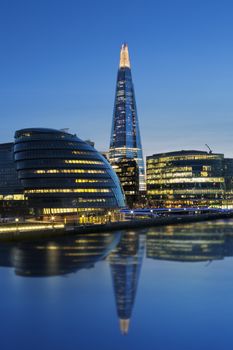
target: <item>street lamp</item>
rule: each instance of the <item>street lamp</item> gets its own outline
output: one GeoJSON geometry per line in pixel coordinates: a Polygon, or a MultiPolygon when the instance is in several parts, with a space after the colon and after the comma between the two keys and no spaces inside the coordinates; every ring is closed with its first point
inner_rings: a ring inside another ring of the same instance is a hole
{"type": "Polygon", "coordinates": [[[79,216],[78,207],[77,210],[77,226],[79,223],[79,216]]]}
{"type": "Polygon", "coordinates": [[[108,214],[109,218],[109,222],[111,222],[111,211],[109,211],[108,214]]]}
{"type": "Polygon", "coordinates": [[[19,218],[15,218],[16,226],[16,231],[18,231],[18,228],[19,218]]]}
{"type": "Polygon", "coordinates": [[[52,223],[52,227],[54,230],[54,223],[55,217],[53,216],[51,217],[52,223]]]}

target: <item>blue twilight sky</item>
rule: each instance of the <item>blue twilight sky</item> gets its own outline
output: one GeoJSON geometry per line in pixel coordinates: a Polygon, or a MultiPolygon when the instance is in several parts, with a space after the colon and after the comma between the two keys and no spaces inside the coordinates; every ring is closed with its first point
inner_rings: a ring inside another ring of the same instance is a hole
{"type": "Polygon", "coordinates": [[[182,149],[205,149],[206,142],[217,152],[224,152],[228,157],[233,155],[233,0],[129,0],[125,1],[97,0],[0,0],[0,142],[11,141],[15,130],[24,127],[44,127],[63,128],[67,127],[83,139],[89,138],[96,142],[96,149],[106,150],[109,145],[116,77],[121,43],[126,41],[129,45],[144,155],[166,151],[182,149]]]}

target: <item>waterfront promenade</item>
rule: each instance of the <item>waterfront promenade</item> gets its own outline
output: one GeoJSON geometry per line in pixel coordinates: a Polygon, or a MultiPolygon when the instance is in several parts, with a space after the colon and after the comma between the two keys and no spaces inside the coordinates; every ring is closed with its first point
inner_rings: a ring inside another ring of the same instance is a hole
{"type": "Polygon", "coordinates": [[[132,229],[169,225],[173,225],[187,223],[233,218],[233,212],[222,212],[220,213],[212,213],[189,215],[174,215],[162,217],[158,217],[147,219],[135,219],[116,222],[111,222],[104,224],[69,225],[71,224],[66,225],[61,223],[39,223],[5,224],[0,224],[0,241],[19,241],[25,239],[33,239],[50,237],[63,236],[75,234],[83,234],[114,231],[132,229]]]}

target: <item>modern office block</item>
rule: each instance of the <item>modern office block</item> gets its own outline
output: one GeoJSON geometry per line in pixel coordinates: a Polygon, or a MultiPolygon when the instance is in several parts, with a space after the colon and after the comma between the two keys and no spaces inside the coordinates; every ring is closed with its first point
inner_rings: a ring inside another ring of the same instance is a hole
{"type": "Polygon", "coordinates": [[[195,206],[221,206],[225,195],[225,188],[224,155],[190,150],[192,151],[185,151],[157,154],[147,157],[147,194],[150,205],[157,207],[172,207],[195,206]]]}
{"type": "Polygon", "coordinates": [[[134,159],[125,159],[121,158],[117,163],[112,164],[112,166],[118,176],[126,198],[126,202],[129,207],[133,208],[135,204],[138,200],[139,192],[139,171],[137,163],[134,159]]]}
{"type": "Polygon", "coordinates": [[[1,198],[8,196],[11,196],[22,195],[23,191],[23,187],[22,187],[18,178],[14,160],[14,154],[13,150],[14,146],[14,143],[7,143],[3,144],[0,144],[0,194],[1,198]]]}
{"type": "Polygon", "coordinates": [[[0,216],[4,217],[9,216],[12,214],[16,215],[21,214],[23,215],[27,211],[26,204],[24,200],[24,194],[23,189],[18,178],[14,160],[14,155],[13,151],[14,143],[5,143],[0,145],[0,216]]]}

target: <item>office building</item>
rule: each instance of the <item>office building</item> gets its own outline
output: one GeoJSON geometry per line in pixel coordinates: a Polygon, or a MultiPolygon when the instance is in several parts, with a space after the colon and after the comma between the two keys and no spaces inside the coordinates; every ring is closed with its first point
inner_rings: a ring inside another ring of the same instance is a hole
{"type": "Polygon", "coordinates": [[[136,160],[132,159],[122,159],[124,158],[120,159],[116,163],[112,163],[112,166],[118,176],[125,195],[126,201],[128,207],[133,208],[137,202],[138,201],[139,191],[139,171],[138,166],[136,160]]]}
{"type": "Polygon", "coordinates": [[[150,205],[156,207],[173,207],[196,206],[210,206],[221,207],[225,198],[226,186],[226,173],[230,178],[231,172],[230,164],[227,172],[225,168],[224,154],[210,153],[201,151],[191,150],[189,151],[182,151],[157,154],[147,157],[147,196],[150,205]]]}
{"type": "Polygon", "coordinates": [[[225,186],[225,195],[223,203],[223,208],[233,208],[233,159],[229,158],[225,158],[224,161],[224,168],[225,186]]]}
{"type": "Polygon", "coordinates": [[[18,178],[16,169],[14,161],[14,155],[13,151],[14,143],[7,143],[3,144],[0,144],[0,216],[4,217],[10,215],[11,213],[17,215],[21,214],[22,215],[27,212],[26,204],[24,200],[23,187],[22,187],[18,178]]]}

